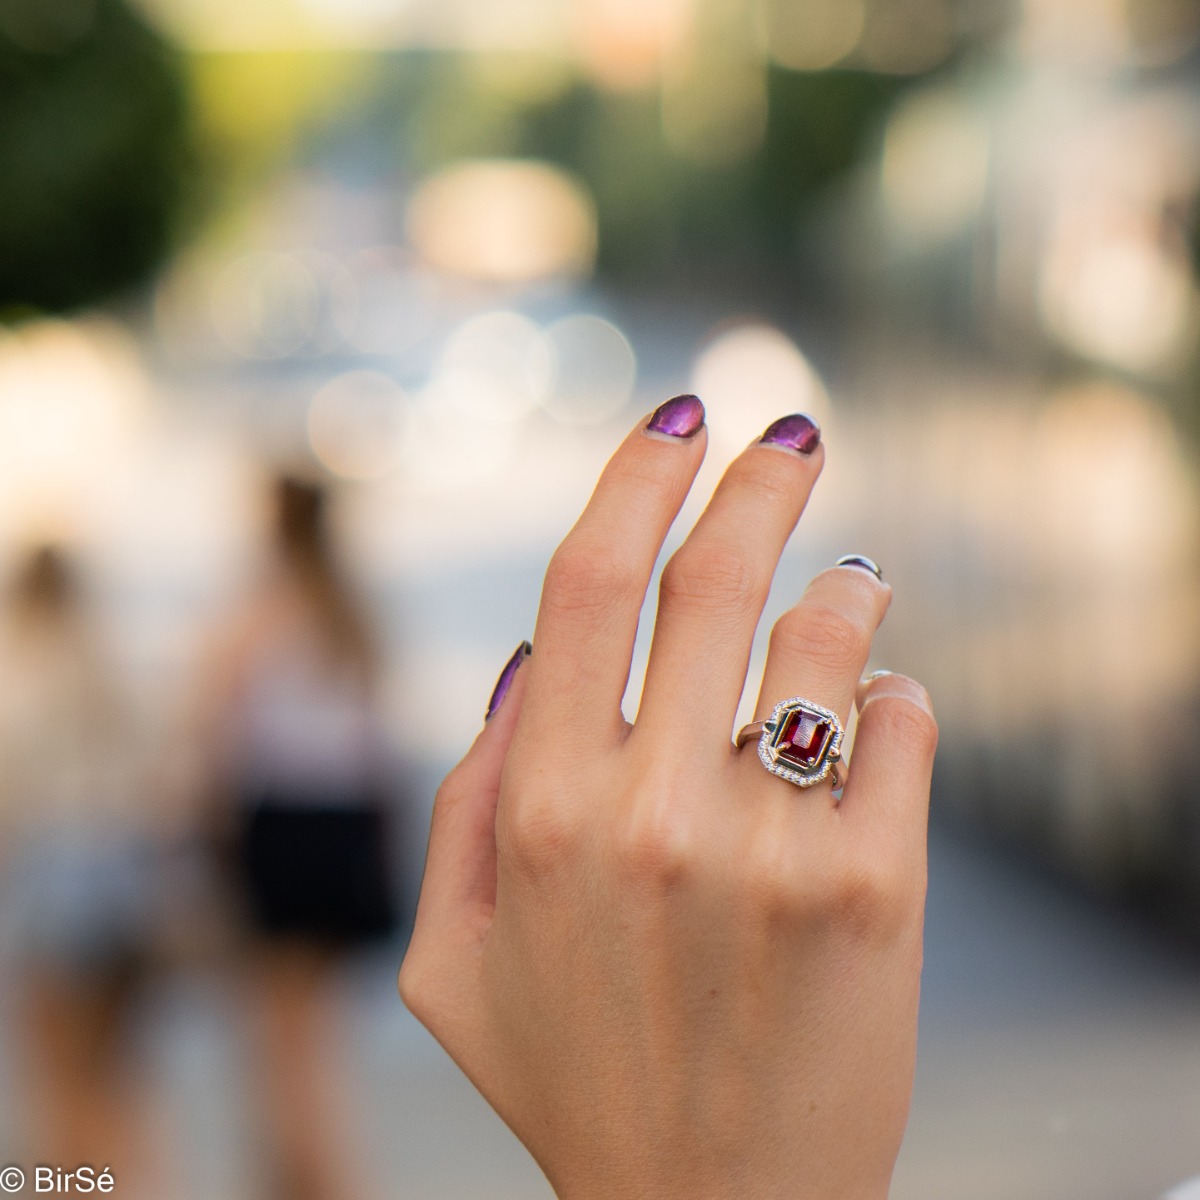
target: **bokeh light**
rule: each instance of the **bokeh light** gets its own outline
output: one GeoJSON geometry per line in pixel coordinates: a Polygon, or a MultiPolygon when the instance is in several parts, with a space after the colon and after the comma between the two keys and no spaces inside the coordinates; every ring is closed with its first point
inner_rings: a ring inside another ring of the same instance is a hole
{"type": "Polygon", "coordinates": [[[957,29],[958,14],[954,0],[872,0],[858,52],[863,64],[875,71],[900,75],[915,75],[932,69],[945,60],[954,48],[957,29]]]}
{"type": "Polygon", "coordinates": [[[240,357],[269,359],[279,358],[302,352],[322,354],[340,345],[354,328],[359,305],[354,278],[334,256],[314,251],[288,253],[263,251],[246,254],[230,263],[219,275],[213,287],[210,312],[213,325],[223,342],[240,357]]]}
{"type": "Polygon", "coordinates": [[[148,385],[136,345],[120,327],[110,322],[83,322],[33,321],[0,336],[0,524],[11,537],[56,536],[78,529],[95,499],[95,489],[120,474],[122,462],[133,452],[144,423],[148,385]]]}
{"type": "Polygon", "coordinates": [[[1128,49],[1128,28],[1126,22],[1126,0],[1023,0],[1021,8],[1022,17],[1018,42],[1023,53],[1033,60],[1086,67],[1115,65],[1128,49]]]}
{"type": "Polygon", "coordinates": [[[763,324],[745,324],[720,332],[703,348],[692,366],[691,387],[713,415],[710,421],[712,436],[721,440],[723,451],[738,451],[774,419],[789,412],[805,412],[815,417],[820,424],[827,425],[831,416],[828,394],[818,375],[791,338],[777,328],[763,324]]]}
{"type": "Polygon", "coordinates": [[[546,163],[494,160],[455,163],[422,182],[409,203],[407,225],[410,241],[425,263],[448,274],[497,283],[520,283],[558,276],[581,277],[591,272],[596,252],[596,220],[594,207],[583,186],[564,171],[546,163]]]}
{"type": "Polygon", "coordinates": [[[394,468],[404,453],[411,422],[406,393],[394,380],[378,371],[354,370],[340,375],[322,387],[313,398],[308,410],[307,427],[312,451],[323,466],[336,475],[351,480],[379,479],[394,468]]]}
{"type": "Polygon", "coordinates": [[[346,339],[354,349],[365,354],[397,355],[417,344],[429,333],[433,325],[438,299],[437,281],[413,263],[410,256],[399,248],[383,246],[361,251],[346,265],[359,296],[357,318],[346,339]]]}
{"type": "Polygon", "coordinates": [[[764,48],[773,61],[786,68],[811,71],[828,69],[850,55],[858,44],[865,25],[866,13],[865,0],[762,0],[758,14],[764,48]]]}
{"type": "MultiPolygon", "coordinates": [[[[414,396],[412,433],[408,451],[401,463],[401,470],[411,489],[419,495],[478,496],[479,491],[505,475],[517,438],[517,424],[469,419],[461,407],[464,397],[457,389],[460,381],[440,374],[414,396]]],[[[476,527],[485,539],[485,522],[481,512],[475,511],[476,527]]]]}
{"type": "Polygon", "coordinates": [[[1155,226],[1134,214],[1114,212],[1103,206],[1082,205],[1064,214],[1052,233],[1041,277],[1041,308],[1047,327],[1066,345],[1084,356],[1136,372],[1153,375],[1178,364],[1182,353],[1193,342],[1200,313],[1195,285],[1183,249],[1164,243],[1155,226]]]}
{"type": "Polygon", "coordinates": [[[767,119],[766,82],[762,64],[747,53],[738,52],[728,55],[720,54],[684,60],[665,75],[662,96],[662,125],[665,142],[682,160],[709,167],[727,167],[747,159],[762,145],[767,119]]]}
{"type": "Polygon", "coordinates": [[[497,311],[471,318],[449,336],[439,358],[429,392],[470,420],[501,424],[517,421],[534,411],[548,396],[553,380],[554,366],[553,351],[537,324],[516,312],[497,311]]]}
{"type": "Polygon", "coordinates": [[[1049,559],[1070,555],[1072,570],[1115,580],[1128,580],[1130,564],[1148,559],[1162,564],[1177,562],[1186,555],[1197,525],[1192,493],[1178,437],[1165,413],[1148,395],[1106,381],[1093,381],[1057,389],[1040,415],[1032,442],[1035,449],[1032,467],[1045,517],[1030,544],[1041,547],[1049,559]]]}
{"type": "Polygon", "coordinates": [[[885,207],[900,233],[919,242],[947,237],[962,229],[980,210],[987,182],[989,152],[987,130],[960,93],[944,88],[919,92],[901,102],[891,114],[885,136],[881,181],[885,207]]]}
{"type": "Polygon", "coordinates": [[[554,384],[544,403],[545,410],[556,419],[570,425],[598,425],[612,418],[625,408],[633,392],[637,368],[634,351],[625,335],[611,322],[591,314],[576,314],[556,320],[546,328],[545,335],[553,354],[554,384]]]}
{"type": "Polygon", "coordinates": [[[681,41],[690,23],[692,0],[580,0],[575,6],[575,23],[582,62],[591,77],[604,87],[619,91],[636,90],[648,86],[658,78],[664,56],[681,41]]]}

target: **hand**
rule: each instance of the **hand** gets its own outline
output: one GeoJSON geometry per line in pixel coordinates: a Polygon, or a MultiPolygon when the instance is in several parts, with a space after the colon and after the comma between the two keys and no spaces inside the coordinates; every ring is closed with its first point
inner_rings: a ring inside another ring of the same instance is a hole
{"type": "Polygon", "coordinates": [[[416,930],[399,979],[403,998],[531,1151],[562,1199],[862,1200],[885,1197],[907,1116],[914,1064],[925,876],[925,825],[936,729],[923,688],[895,674],[858,682],[892,592],[872,572],[853,565],[825,570],[775,626],[756,716],[765,718],[779,700],[802,695],[847,717],[857,692],[859,720],[852,767],[839,802],[827,782],[802,790],[764,770],[753,743],[737,752],[730,740],[756,626],[780,555],[819,474],[825,456],[815,424],[800,416],[778,422],[729,467],[708,508],[664,571],[650,662],[636,724],[620,714],[638,618],[656,557],[700,465],[707,441],[698,400],[670,401],[626,439],[604,471],[587,509],[555,554],[547,573],[531,657],[518,652],[486,727],[438,793],[416,930]]]}

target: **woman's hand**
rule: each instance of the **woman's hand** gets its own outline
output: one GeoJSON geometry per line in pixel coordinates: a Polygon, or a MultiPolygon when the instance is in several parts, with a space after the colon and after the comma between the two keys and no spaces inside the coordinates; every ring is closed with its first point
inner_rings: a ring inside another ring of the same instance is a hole
{"type": "Polygon", "coordinates": [[[731,464],[704,515],[664,570],[651,657],[636,724],[620,714],[638,618],[657,555],[700,465],[707,440],[699,401],[681,396],[629,435],[604,471],[589,505],[549,565],[531,656],[515,655],[483,732],[439,792],[415,933],[399,979],[403,998],[527,1146],[563,1200],[885,1198],[907,1116],[913,1076],[925,882],[925,824],[936,729],[924,690],[904,677],[886,674],[858,683],[891,589],[858,565],[825,570],[775,626],[756,716],[766,718],[779,700],[801,695],[847,718],[857,693],[859,720],[853,764],[839,803],[827,782],[802,790],[764,770],[753,743],[736,751],[730,740],[754,635],[777,562],[821,469],[824,453],[815,424],[800,415],[778,422],[731,464]]]}

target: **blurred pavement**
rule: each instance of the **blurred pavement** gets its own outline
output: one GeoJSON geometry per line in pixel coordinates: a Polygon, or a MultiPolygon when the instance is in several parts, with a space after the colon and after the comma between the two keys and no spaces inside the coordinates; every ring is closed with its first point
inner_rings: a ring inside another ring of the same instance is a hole
{"type": "MultiPolygon", "coordinates": [[[[932,843],[921,1047],[913,1114],[890,1200],[1155,1200],[1174,1184],[1200,1173],[1200,962],[1125,916],[1096,906],[1023,864],[943,832],[935,832],[932,843]]],[[[379,994],[361,993],[362,1012],[377,1030],[360,1045],[378,1047],[368,1074],[374,1132],[397,1200],[535,1200],[552,1195],[519,1147],[433,1043],[381,986],[379,994]]]]}
{"type": "MultiPolygon", "coordinates": [[[[1200,1173],[1200,961],[1120,913],[1105,910],[1001,853],[937,831],[933,837],[921,1046],[913,1114],[890,1200],[1155,1200],[1171,1187],[1200,1173]]],[[[396,946],[358,963],[345,980],[343,1053],[364,1166],[376,1185],[362,1200],[550,1200],[549,1188],[520,1145],[400,1003],[393,984],[400,951],[396,946]]],[[[217,980],[182,979],[158,991],[140,1033],[141,1048],[159,1084],[153,1128],[173,1185],[171,1200],[250,1200],[255,1172],[253,1097],[246,1092],[245,1065],[249,1051],[232,990],[217,980]]],[[[21,1112],[10,1096],[9,1112],[0,1112],[0,1134],[19,1127],[21,1112]]],[[[19,1051],[10,1041],[0,1047],[4,1061],[19,1051]]]]}
{"type": "Polygon", "coordinates": [[[1132,918],[1097,905],[1003,854],[936,832],[932,838],[921,1039],[913,1114],[890,1200],[1154,1200],[1173,1185],[1200,1173],[1200,960],[1132,918]]]}

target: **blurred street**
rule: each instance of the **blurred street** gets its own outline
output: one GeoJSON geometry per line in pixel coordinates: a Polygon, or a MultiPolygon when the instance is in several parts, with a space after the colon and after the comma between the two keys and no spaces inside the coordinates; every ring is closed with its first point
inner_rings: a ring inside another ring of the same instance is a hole
{"type": "Polygon", "coordinates": [[[1157,1197],[1171,1186],[1200,1173],[1200,960],[1132,919],[1090,902],[1001,853],[936,830],[932,838],[921,1035],[913,1113],[891,1200],[1129,1200],[1157,1197]]]}
{"type": "MultiPolygon", "coordinates": [[[[1128,919],[1099,908],[991,850],[938,831],[933,835],[921,1044],[914,1109],[891,1200],[1153,1200],[1200,1169],[1200,963],[1128,919]]],[[[524,1151],[431,1038],[401,1006],[393,987],[398,948],[359,963],[346,981],[343,1032],[362,1154],[381,1200],[542,1200],[552,1193],[524,1151]]],[[[213,981],[190,980],[157,997],[143,1037],[164,1085],[155,1126],[180,1178],[191,1178],[191,1187],[169,1193],[173,1200],[240,1200],[250,1194],[254,1111],[238,1082],[238,1060],[248,1052],[239,1035],[232,994],[213,981]]]]}
{"type": "MultiPolygon", "coordinates": [[[[1129,921],[1104,912],[992,851],[939,832],[933,836],[921,1045],[913,1113],[891,1200],[1154,1200],[1169,1187],[1200,1172],[1200,964],[1129,921]]],[[[361,995],[363,1019],[390,1026],[396,1058],[367,1075],[378,1134],[397,1198],[408,1200],[526,1200],[551,1195],[520,1149],[418,1025],[394,1006],[384,980],[376,996],[365,986],[361,995]]],[[[380,1028],[375,1045],[389,1036],[380,1028]]]]}
{"type": "MultiPolygon", "coordinates": [[[[936,832],[932,844],[921,1041],[914,1108],[890,1200],[1155,1200],[1171,1186],[1200,1173],[1200,963],[1128,920],[1100,910],[994,851],[936,832]]],[[[361,995],[362,1020],[380,1023],[375,1045],[390,1037],[395,1059],[366,1073],[375,1125],[397,1200],[531,1200],[552,1195],[522,1151],[420,1027],[394,1007],[385,979],[375,995],[365,986],[361,995]]]]}
{"type": "MultiPolygon", "coordinates": [[[[0,1166],[109,1156],[122,1200],[548,1200],[549,1188],[518,1143],[398,1000],[395,985],[437,782],[475,735],[499,668],[534,627],[543,571],[621,437],[672,394],[696,393],[705,403],[708,454],[659,561],[680,545],[731,459],[785,412],[810,414],[827,454],[821,480],[779,567],[753,649],[738,724],[751,719],[770,628],[818,572],[849,552],[878,560],[895,596],[867,666],[907,673],[928,686],[940,723],[920,1049],[914,1109],[891,1200],[1153,1200],[1200,1171],[1200,51],[1195,0],[72,0],[0,0],[0,1125],[0,1166]],[[1129,915],[1149,895],[1159,919],[1129,915]]],[[[654,620],[656,579],[643,612],[624,706],[634,717],[654,620]]]]}

